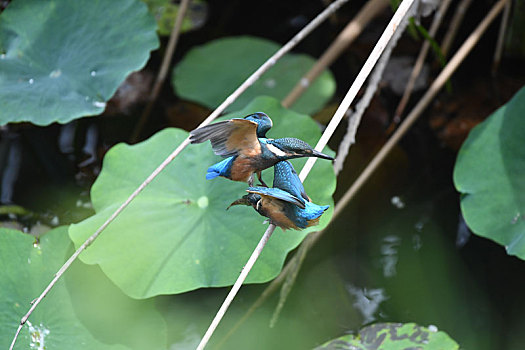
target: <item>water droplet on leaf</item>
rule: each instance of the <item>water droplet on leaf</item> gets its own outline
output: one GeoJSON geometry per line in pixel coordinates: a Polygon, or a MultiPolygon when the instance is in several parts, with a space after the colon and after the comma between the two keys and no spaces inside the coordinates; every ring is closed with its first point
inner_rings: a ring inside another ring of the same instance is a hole
{"type": "Polygon", "coordinates": [[[102,101],[94,101],[93,104],[93,106],[101,108],[105,108],[106,106],[106,102],[102,101]]]}
{"type": "Polygon", "coordinates": [[[61,75],[61,71],[60,69],[56,69],[52,71],[49,75],[50,78],[57,78],[61,75]]]}
{"type": "Polygon", "coordinates": [[[42,323],[41,322],[39,326],[34,326],[30,323],[32,322],[27,321],[28,328],[30,333],[30,349],[36,349],[41,350],[46,349],[45,342],[45,340],[46,336],[50,334],[50,330],[44,327],[42,323]]]}
{"type": "Polygon", "coordinates": [[[208,197],[204,196],[201,196],[197,201],[198,206],[203,209],[207,207],[209,203],[209,201],[208,197]]]}

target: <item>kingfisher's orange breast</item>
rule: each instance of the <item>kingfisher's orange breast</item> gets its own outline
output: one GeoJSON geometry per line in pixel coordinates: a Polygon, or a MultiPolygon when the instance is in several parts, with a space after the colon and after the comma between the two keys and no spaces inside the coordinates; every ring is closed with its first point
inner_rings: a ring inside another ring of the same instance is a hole
{"type": "Polygon", "coordinates": [[[231,179],[235,181],[242,181],[246,182],[254,171],[252,164],[252,159],[241,156],[239,156],[233,161],[232,167],[230,171],[231,179]]]}
{"type": "Polygon", "coordinates": [[[299,229],[284,213],[284,209],[283,207],[284,203],[278,199],[270,197],[263,197],[262,207],[263,207],[266,215],[274,224],[280,227],[284,230],[292,228],[297,230],[299,229]]]}

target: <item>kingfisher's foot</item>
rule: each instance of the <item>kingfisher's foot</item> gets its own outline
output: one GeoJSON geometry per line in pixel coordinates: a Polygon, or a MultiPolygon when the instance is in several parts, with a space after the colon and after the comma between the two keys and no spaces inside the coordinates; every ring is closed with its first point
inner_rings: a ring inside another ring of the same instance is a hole
{"type": "Polygon", "coordinates": [[[249,187],[253,187],[254,181],[254,176],[253,174],[248,178],[247,182],[249,187]]]}
{"type": "Polygon", "coordinates": [[[262,177],[260,173],[258,173],[258,180],[260,181],[260,185],[264,187],[268,187],[268,186],[262,179],[262,177]]]}

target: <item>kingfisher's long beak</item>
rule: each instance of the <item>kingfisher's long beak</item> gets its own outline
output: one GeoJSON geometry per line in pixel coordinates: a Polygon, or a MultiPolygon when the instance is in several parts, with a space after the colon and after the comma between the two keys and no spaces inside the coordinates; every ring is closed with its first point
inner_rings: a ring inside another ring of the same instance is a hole
{"type": "Polygon", "coordinates": [[[315,150],[312,151],[312,156],[313,156],[324,159],[330,160],[334,160],[334,158],[321,152],[319,152],[315,150]]]}
{"type": "Polygon", "coordinates": [[[229,205],[226,209],[227,210],[232,206],[239,205],[243,205],[252,206],[251,202],[250,202],[247,197],[246,199],[244,195],[242,198],[236,200],[229,205]]]}

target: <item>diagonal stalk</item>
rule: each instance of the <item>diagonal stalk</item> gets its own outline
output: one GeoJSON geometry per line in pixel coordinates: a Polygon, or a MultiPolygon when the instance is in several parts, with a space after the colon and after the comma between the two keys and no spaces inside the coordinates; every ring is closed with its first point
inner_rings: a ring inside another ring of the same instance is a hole
{"type": "Polygon", "coordinates": [[[289,93],[282,101],[282,105],[287,108],[293,105],[295,102],[326,68],[332,64],[344,51],[361,33],[369,22],[388,6],[388,1],[384,0],[369,0],[361,9],[358,13],[336,38],[312,67],[299,81],[289,93]]]}
{"type": "Polygon", "coordinates": [[[512,4],[511,2],[507,2],[504,10],[502,18],[498,35],[498,39],[494,55],[492,70],[493,77],[495,75],[498,69],[501,59],[505,39],[506,31],[511,10],[512,4]]]}
{"type": "Polygon", "coordinates": [[[461,24],[466,13],[472,1],[473,0],[461,0],[461,2],[457,5],[456,10],[443,40],[441,46],[441,51],[446,58],[461,24]]]}
{"type": "MultiPolygon", "coordinates": [[[[322,136],[315,147],[318,151],[322,150],[335,131],[354,99],[372,70],[393,34],[397,29],[397,27],[408,11],[410,7],[415,0],[404,0],[399,6],[387,27],[376,44],[372,52],[367,59],[335,113],[322,136]]],[[[302,182],[317,160],[309,157],[299,176],[302,182]]]]}
{"type": "Polygon", "coordinates": [[[184,17],[188,7],[190,0],[182,0],[178,9],[178,12],[170,36],[166,50],[161,65],[161,67],[154,83],[152,91],[148,100],[148,102],[142,113],[140,118],[132,134],[130,141],[133,143],[137,141],[144,126],[150,115],[167,75],[174,52],[179,38],[184,17]]]}
{"type": "MultiPolygon", "coordinates": [[[[394,115],[394,123],[396,123],[401,117],[413,91],[416,81],[423,67],[424,62],[430,48],[430,40],[425,40],[420,51],[413,68],[401,100],[399,103],[394,115]]],[[[436,12],[428,34],[432,38],[434,38],[438,30],[452,0],[443,0],[439,8],[436,12]]]]}

